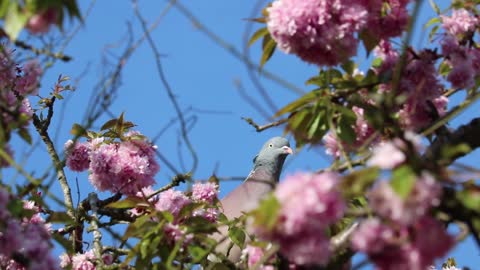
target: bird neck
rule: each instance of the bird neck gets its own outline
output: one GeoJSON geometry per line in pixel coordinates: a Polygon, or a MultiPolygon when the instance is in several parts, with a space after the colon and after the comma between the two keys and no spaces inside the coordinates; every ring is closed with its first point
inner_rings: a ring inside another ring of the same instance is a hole
{"type": "Polygon", "coordinates": [[[286,156],[281,156],[275,161],[259,160],[255,165],[253,169],[254,171],[258,172],[262,171],[266,173],[267,174],[272,176],[271,178],[275,183],[279,182],[280,175],[286,156]]]}

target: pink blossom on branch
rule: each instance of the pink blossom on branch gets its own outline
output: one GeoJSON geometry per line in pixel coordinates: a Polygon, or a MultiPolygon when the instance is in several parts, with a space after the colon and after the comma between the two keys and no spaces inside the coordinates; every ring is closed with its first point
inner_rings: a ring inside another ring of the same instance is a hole
{"type": "Polygon", "coordinates": [[[355,38],[354,33],[362,28],[366,23],[368,14],[362,0],[347,1],[331,0],[319,1],[321,0],[277,0],[272,3],[271,7],[267,8],[268,13],[267,26],[272,36],[275,40],[282,51],[295,54],[305,61],[319,65],[335,65],[355,55],[358,44],[358,40],[355,38]]]}
{"type": "Polygon", "coordinates": [[[90,148],[87,143],[80,143],[78,142],[74,144],[72,140],[68,140],[64,145],[64,150],[65,148],[67,158],[66,159],[66,165],[73,171],[81,172],[89,168],[89,162],[90,148]]]}
{"type": "Polygon", "coordinates": [[[108,190],[112,192],[119,192],[123,194],[134,195],[144,188],[152,185],[156,182],[153,177],[159,170],[159,166],[155,159],[155,151],[156,147],[141,137],[128,137],[126,141],[106,143],[108,142],[102,138],[97,138],[88,143],[77,143],[72,146],[73,142],[69,141],[64,145],[67,152],[67,166],[74,171],[82,171],[89,168],[89,180],[96,189],[102,191],[108,190]]]}
{"type": "Polygon", "coordinates": [[[345,204],[338,190],[337,185],[340,179],[339,174],[328,172],[319,174],[299,173],[288,176],[277,187],[274,194],[280,204],[279,216],[277,222],[271,231],[266,231],[265,228],[257,227],[256,229],[261,238],[280,244],[280,253],[286,257],[292,262],[299,265],[308,264],[325,264],[328,260],[330,255],[329,240],[325,233],[326,228],[337,221],[343,216],[345,209],[345,204]]]}
{"type": "Polygon", "coordinates": [[[204,183],[197,183],[193,184],[192,189],[192,199],[196,201],[202,202],[213,203],[217,198],[218,200],[218,185],[214,183],[208,182],[204,183]]]}
{"type": "Polygon", "coordinates": [[[460,9],[456,10],[453,10],[452,15],[450,16],[441,15],[442,22],[442,26],[445,28],[448,33],[454,36],[467,34],[465,33],[470,32],[476,31],[475,30],[478,26],[479,22],[478,18],[477,18],[464,9],[460,9]]]}
{"type": "Polygon", "coordinates": [[[417,220],[409,226],[388,226],[376,218],[369,219],[361,223],[358,229],[354,233],[351,240],[353,248],[358,251],[366,253],[378,270],[401,270],[405,269],[416,270],[425,270],[433,263],[436,258],[443,257],[452,247],[454,243],[453,237],[447,233],[445,228],[441,223],[429,216],[425,216],[417,220]]]}
{"type": "Polygon", "coordinates": [[[57,20],[58,16],[57,12],[54,8],[50,8],[46,10],[34,15],[29,19],[27,23],[26,28],[30,33],[35,34],[40,34],[48,32],[49,29],[51,24],[54,24],[57,20]]]}
{"type": "Polygon", "coordinates": [[[159,194],[159,199],[155,204],[155,208],[159,211],[167,211],[171,213],[175,218],[177,218],[182,208],[187,205],[191,203],[191,200],[183,192],[172,189],[169,189],[159,194]]]}
{"type": "Polygon", "coordinates": [[[379,182],[367,195],[371,208],[380,216],[400,224],[409,225],[419,218],[427,214],[432,206],[436,206],[440,203],[441,187],[431,175],[427,173],[423,173],[416,181],[409,196],[405,199],[402,199],[393,189],[389,182],[385,181],[379,182]]]}
{"type": "MultiPolygon", "coordinates": [[[[249,269],[254,267],[255,266],[262,260],[265,255],[265,251],[263,248],[256,246],[251,245],[247,245],[245,249],[243,250],[242,251],[242,258],[246,259],[247,265],[249,269]]],[[[270,265],[266,264],[272,259],[270,258],[265,258],[268,259],[264,261],[268,262],[265,264],[259,264],[259,267],[256,269],[263,270],[273,270],[276,268],[272,265],[270,265]]]]}

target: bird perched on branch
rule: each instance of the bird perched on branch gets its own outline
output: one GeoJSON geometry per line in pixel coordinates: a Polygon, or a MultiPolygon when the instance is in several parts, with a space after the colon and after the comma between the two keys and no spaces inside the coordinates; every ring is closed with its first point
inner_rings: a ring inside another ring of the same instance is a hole
{"type": "MultiPolygon", "coordinates": [[[[253,161],[254,165],[253,168],[244,182],[221,200],[221,206],[226,217],[230,220],[239,217],[244,213],[256,208],[258,204],[269,192],[273,190],[279,179],[284,162],[288,154],[294,154],[287,139],[280,137],[273,137],[267,141],[253,161]]],[[[227,254],[228,250],[231,245],[231,241],[221,241],[228,237],[228,228],[225,226],[219,228],[220,234],[217,234],[213,237],[220,242],[216,250],[218,253],[227,254]]],[[[230,261],[235,263],[240,260],[241,252],[239,246],[235,246],[229,250],[228,257],[230,261]]]]}

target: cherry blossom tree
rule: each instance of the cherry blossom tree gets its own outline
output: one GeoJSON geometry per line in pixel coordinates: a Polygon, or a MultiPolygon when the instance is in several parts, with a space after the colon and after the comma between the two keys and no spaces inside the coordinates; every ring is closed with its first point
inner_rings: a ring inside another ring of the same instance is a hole
{"type": "MultiPolygon", "coordinates": [[[[195,176],[198,159],[187,131],[187,120],[163,72],[159,52],[150,35],[151,29],[138,9],[139,2],[131,1],[144,35],[140,40],[131,44],[102,83],[103,90],[92,102],[86,122],[72,125],[70,138],[61,149],[53,143],[51,123],[60,104],[69,96],[75,98],[75,88],[69,77],[60,74],[47,95],[38,92],[43,72],[58,61],[68,62],[71,56],[54,52],[58,47],[48,44],[41,48],[21,39],[22,35],[41,36],[56,28],[67,31],[72,21],[81,25],[89,18],[81,13],[76,1],[0,1],[1,34],[0,59],[0,168],[16,172],[29,181],[27,185],[10,184],[0,180],[0,267],[5,269],[188,269],[199,267],[210,269],[358,269],[369,263],[377,269],[431,269],[438,260],[447,257],[454,247],[470,236],[480,245],[480,188],[476,179],[460,180],[455,177],[457,160],[472,153],[479,146],[480,120],[474,116],[454,130],[447,125],[480,97],[480,51],[477,32],[480,28],[478,0],[453,1],[444,11],[430,1],[436,16],[426,23],[429,33],[428,48],[415,48],[410,44],[421,1],[399,0],[272,0],[251,20],[258,26],[248,41],[249,46],[261,45],[259,64],[247,62],[265,76],[275,77],[265,70],[277,49],[317,68],[318,74],[306,79],[307,91],[269,116],[272,121],[262,126],[249,118],[244,120],[259,132],[280,126],[294,140],[299,151],[307,147],[325,151],[333,160],[330,167],[287,175],[257,208],[232,221],[224,215],[219,195],[220,179],[214,174],[205,182],[195,176]],[[108,112],[125,62],[142,41],[149,44],[156,60],[159,75],[180,122],[180,136],[192,157],[192,168],[176,174],[166,185],[158,187],[158,172],[171,163],[158,159],[159,149],[124,113],[119,112],[102,124],[99,119],[108,112]],[[55,184],[61,186],[62,196],[53,195],[41,176],[27,172],[17,158],[11,141],[14,135],[34,149],[33,139],[38,138],[52,160],[55,184]],[[67,176],[69,172],[87,172],[89,182],[96,191],[111,194],[103,199],[94,191],[75,203],[71,194],[75,187],[67,176]],[[233,262],[215,248],[222,241],[229,241],[243,250],[241,260],[233,262]],[[212,236],[220,226],[228,226],[228,235],[218,241],[212,236]],[[357,253],[367,260],[354,266],[351,260],[357,253]],[[455,105],[451,97],[460,94],[465,97],[455,105]],[[62,203],[62,210],[51,207],[53,201],[62,203]],[[62,255],[57,259],[53,254],[54,249],[62,249],[62,255]],[[110,233],[114,242],[101,238],[110,233]],[[187,189],[177,188],[187,182],[187,189]],[[91,241],[83,239],[90,234],[91,241]]],[[[201,29],[202,25],[181,3],[171,1],[201,29]]],[[[460,269],[452,257],[443,263],[443,270],[460,269]]],[[[219,42],[215,34],[202,30],[219,42]]],[[[478,172],[476,168],[463,169],[478,172]]]]}

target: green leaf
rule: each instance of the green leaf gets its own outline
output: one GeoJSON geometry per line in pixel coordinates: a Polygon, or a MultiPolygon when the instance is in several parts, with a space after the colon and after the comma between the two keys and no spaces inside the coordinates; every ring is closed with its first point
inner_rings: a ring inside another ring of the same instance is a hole
{"type": "Polygon", "coordinates": [[[9,8],[9,6],[11,2],[12,1],[2,0],[0,2],[0,18],[2,18],[6,15],[9,8]]]}
{"type": "Polygon", "coordinates": [[[230,239],[231,239],[233,243],[243,249],[245,244],[246,236],[245,232],[241,229],[237,227],[230,227],[228,231],[228,235],[230,239]]]}
{"type": "Polygon", "coordinates": [[[392,178],[390,184],[395,192],[403,199],[407,199],[414,187],[417,177],[417,176],[411,167],[407,165],[402,165],[394,170],[392,174],[392,178]]]}
{"type": "Polygon", "coordinates": [[[115,124],[114,130],[115,130],[117,134],[123,134],[124,130],[124,113],[123,111],[117,120],[115,124]]]}
{"type": "Polygon", "coordinates": [[[441,157],[444,158],[449,159],[457,156],[466,154],[472,151],[471,147],[467,144],[465,143],[461,143],[457,145],[451,145],[447,144],[442,147],[441,153],[441,157]]]}
{"type": "Polygon", "coordinates": [[[435,35],[440,28],[440,25],[435,25],[432,29],[429,34],[429,41],[432,41],[435,36],[435,35]]]}
{"type": "Polygon", "coordinates": [[[359,37],[363,44],[367,53],[367,57],[373,49],[377,46],[380,41],[377,36],[372,35],[367,31],[369,30],[364,30],[359,33],[359,37]]]}
{"type": "Polygon", "coordinates": [[[30,145],[32,144],[32,138],[28,130],[29,129],[24,128],[20,128],[18,131],[18,135],[26,142],[30,145]]]}
{"type": "Polygon", "coordinates": [[[126,209],[133,208],[139,205],[139,204],[143,204],[144,206],[148,206],[148,203],[147,205],[144,198],[143,198],[131,196],[119,201],[113,202],[106,205],[106,207],[120,209],[126,209]]]}
{"type": "Polygon", "coordinates": [[[216,225],[210,221],[203,217],[199,216],[195,216],[191,217],[187,217],[183,223],[187,226],[187,233],[195,233],[193,234],[203,233],[208,234],[213,233],[218,231],[216,225]]]}
{"type": "Polygon", "coordinates": [[[427,28],[435,24],[437,24],[441,23],[441,21],[439,17],[434,17],[431,19],[426,23],[425,22],[424,28],[427,28]]]}
{"type": "Polygon", "coordinates": [[[319,89],[310,92],[301,97],[282,108],[277,112],[275,114],[273,117],[277,117],[284,114],[294,112],[302,107],[314,102],[315,101],[323,97],[324,95],[324,91],[319,89]]]}
{"type": "Polygon", "coordinates": [[[429,2],[432,8],[438,16],[439,14],[440,16],[441,12],[440,9],[436,3],[432,0],[429,0],[429,2]]]}
{"type": "Polygon", "coordinates": [[[71,134],[75,136],[85,136],[87,133],[86,129],[84,128],[79,124],[75,123],[74,125],[73,123],[72,129],[70,131],[71,134]]]}
{"type": "Polygon", "coordinates": [[[12,41],[14,41],[17,39],[18,35],[22,29],[26,24],[28,20],[28,19],[27,15],[23,12],[16,2],[11,2],[11,3],[8,9],[8,11],[5,18],[5,22],[4,29],[7,34],[12,41]]]}
{"type": "Polygon", "coordinates": [[[465,207],[476,212],[480,212],[480,190],[478,187],[472,186],[474,187],[468,187],[470,188],[457,192],[456,195],[457,199],[461,201],[465,207]]]}
{"type": "Polygon", "coordinates": [[[194,264],[198,263],[206,258],[210,252],[209,251],[209,250],[204,248],[200,246],[190,246],[192,245],[188,246],[188,254],[192,257],[193,261],[194,264]]]}
{"type": "Polygon", "coordinates": [[[53,212],[49,214],[45,222],[52,223],[73,224],[74,221],[72,219],[66,212],[53,212]]]}
{"type": "Polygon", "coordinates": [[[268,36],[264,36],[263,42],[262,46],[263,50],[260,62],[260,69],[264,66],[266,62],[270,59],[274,52],[276,47],[276,43],[275,40],[272,39],[270,35],[266,35],[268,36]]]}
{"type": "Polygon", "coordinates": [[[356,120],[356,115],[349,109],[347,109],[343,107],[337,106],[336,108],[340,111],[341,115],[339,117],[337,121],[336,134],[340,139],[342,141],[347,143],[348,144],[353,144],[355,141],[357,136],[354,127],[356,120]]]}
{"type": "Polygon", "coordinates": [[[349,60],[347,61],[341,65],[342,68],[347,74],[352,75],[355,70],[356,66],[355,62],[353,60],[349,60]]]}
{"type": "Polygon", "coordinates": [[[117,119],[116,118],[114,119],[109,120],[102,125],[100,129],[101,131],[109,129],[113,127],[115,127],[116,123],[117,123],[117,119]]]}
{"type": "Polygon", "coordinates": [[[267,28],[266,27],[258,29],[254,34],[253,34],[248,43],[248,46],[250,46],[258,40],[263,37],[269,34],[269,32],[267,28]]]}
{"type": "Polygon", "coordinates": [[[439,67],[439,71],[438,71],[440,75],[445,76],[447,76],[450,72],[452,70],[452,66],[448,63],[446,62],[448,61],[444,61],[440,63],[439,67]]]}
{"type": "Polygon", "coordinates": [[[82,17],[79,9],[76,0],[64,0],[62,1],[64,5],[64,6],[69,14],[70,17],[79,19],[83,24],[83,22],[82,17]]]}
{"type": "Polygon", "coordinates": [[[277,199],[271,194],[261,201],[259,207],[252,212],[254,219],[254,224],[263,228],[268,231],[273,229],[277,223],[279,216],[280,206],[281,206],[277,199]]]}
{"type": "Polygon", "coordinates": [[[355,171],[343,177],[340,184],[340,189],[346,198],[351,198],[364,195],[365,193],[373,184],[378,178],[380,173],[380,169],[375,167],[371,167],[361,170],[355,171]]]}

